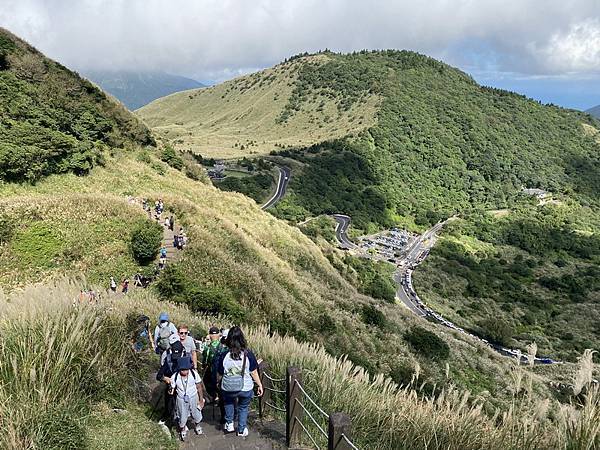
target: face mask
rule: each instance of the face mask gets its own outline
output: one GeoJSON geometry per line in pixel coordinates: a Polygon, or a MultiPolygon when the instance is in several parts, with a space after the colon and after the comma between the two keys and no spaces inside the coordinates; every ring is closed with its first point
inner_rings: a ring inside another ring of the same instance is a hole
{"type": "Polygon", "coordinates": [[[160,324],[160,328],[165,328],[167,326],[167,322],[161,322],[160,324]]]}

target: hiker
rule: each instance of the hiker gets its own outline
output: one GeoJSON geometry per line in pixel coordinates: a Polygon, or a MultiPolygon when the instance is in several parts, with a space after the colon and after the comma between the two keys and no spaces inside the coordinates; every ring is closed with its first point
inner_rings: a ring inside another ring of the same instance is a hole
{"type": "Polygon", "coordinates": [[[134,331],[132,338],[132,347],[135,352],[140,352],[143,350],[147,343],[149,343],[151,348],[154,350],[155,346],[150,334],[150,318],[144,315],[140,315],[136,320],[135,324],[134,331]]]}
{"type": "Polygon", "coordinates": [[[174,324],[169,321],[169,316],[166,312],[162,312],[159,316],[159,322],[155,328],[154,333],[155,352],[158,354],[162,354],[162,352],[166,351],[170,346],[169,340],[169,336],[173,334],[177,335],[177,329],[174,324]]]}
{"type": "Polygon", "coordinates": [[[179,242],[178,244],[179,239],[178,235],[174,235],[173,240],[173,246],[174,248],[178,248],[179,246],[179,242]]]}
{"type": "Polygon", "coordinates": [[[184,441],[187,435],[188,430],[187,423],[190,416],[192,417],[194,424],[194,431],[199,435],[203,433],[200,423],[202,419],[202,415],[201,411],[204,406],[204,398],[201,378],[198,374],[192,367],[192,361],[187,355],[179,359],[178,366],[178,370],[171,379],[171,390],[176,396],[176,414],[178,418],[178,422],[181,440],[184,441]]]}
{"type": "Polygon", "coordinates": [[[166,258],[162,256],[159,258],[159,262],[158,266],[159,270],[163,270],[165,268],[166,262],[166,258]]]}
{"type": "Polygon", "coordinates": [[[169,229],[172,231],[174,231],[174,218],[172,214],[169,218],[169,229]]]}
{"type": "Polygon", "coordinates": [[[216,371],[213,366],[216,356],[220,354],[225,347],[221,342],[221,332],[219,328],[215,326],[211,326],[208,333],[209,342],[204,348],[202,356],[202,366],[204,370],[203,380],[206,392],[211,400],[212,402],[218,398],[217,394],[216,371]]]}
{"type": "Polygon", "coordinates": [[[166,258],[167,258],[167,251],[166,247],[162,246],[164,247],[161,247],[160,252],[161,257],[166,258]]]}
{"type": "Polygon", "coordinates": [[[197,354],[196,349],[195,342],[189,332],[189,327],[183,324],[179,326],[178,331],[179,338],[181,343],[184,347],[187,353],[187,355],[191,357],[192,363],[192,367],[196,369],[198,368],[197,361],[197,354]]]}
{"type": "Polygon", "coordinates": [[[125,278],[122,283],[122,293],[127,294],[130,282],[128,278],[125,278]]]}
{"type": "Polygon", "coordinates": [[[134,277],[134,286],[139,287],[144,287],[144,285],[142,281],[142,276],[140,273],[136,273],[134,277]]]}
{"type": "Polygon", "coordinates": [[[116,293],[117,288],[117,284],[114,278],[114,277],[111,276],[110,279],[110,287],[111,291],[116,293]]]}
{"type": "Polygon", "coordinates": [[[184,242],[184,238],[183,229],[181,229],[181,230],[178,237],[178,244],[177,248],[180,250],[184,249],[183,248],[184,242]]]}
{"type": "Polygon", "coordinates": [[[165,228],[169,229],[170,227],[170,221],[169,217],[167,217],[164,222],[164,224],[165,228]]]}
{"type": "MultiPolygon", "coordinates": [[[[177,372],[179,359],[186,355],[183,345],[179,342],[179,338],[177,334],[172,334],[169,338],[170,347],[161,354],[161,366],[156,376],[156,380],[161,382],[163,387],[161,394],[164,398],[163,414],[159,423],[172,425],[174,418],[174,396],[169,393],[171,381],[171,377],[177,372]]],[[[157,401],[157,405],[160,400],[160,396],[157,401]]]]}
{"type": "Polygon", "coordinates": [[[226,343],[228,350],[226,354],[219,359],[218,370],[225,411],[225,432],[234,432],[234,414],[237,413],[238,420],[237,435],[244,438],[249,435],[247,421],[250,403],[254,394],[254,383],[258,385],[257,395],[262,397],[263,387],[258,372],[258,363],[253,353],[247,347],[247,343],[240,327],[234,326],[228,332],[226,343]]]}

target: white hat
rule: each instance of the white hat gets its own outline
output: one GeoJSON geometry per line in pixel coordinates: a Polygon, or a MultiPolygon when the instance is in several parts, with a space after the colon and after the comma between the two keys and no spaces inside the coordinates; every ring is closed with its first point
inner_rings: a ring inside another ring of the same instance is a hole
{"type": "Polygon", "coordinates": [[[177,342],[179,340],[179,336],[176,334],[171,334],[169,337],[169,344],[173,344],[177,342]]]}

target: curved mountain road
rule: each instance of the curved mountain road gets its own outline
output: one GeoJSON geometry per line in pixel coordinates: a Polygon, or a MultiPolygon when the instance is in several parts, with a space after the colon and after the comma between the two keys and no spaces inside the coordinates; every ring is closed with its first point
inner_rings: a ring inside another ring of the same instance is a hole
{"type": "MultiPolygon", "coordinates": [[[[425,305],[418,296],[412,284],[412,273],[414,268],[424,260],[435,243],[438,232],[453,218],[449,218],[445,221],[438,223],[414,240],[409,246],[404,257],[399,261],[398,268],[393,276],[393,280],[397,283],[398,287],[396,294],[399,300],[412,312],[422,318],[430,318],[438,323],[461,333],[466,334],[485,344],[503,356],[517,358],[522,362],[527,362],[527,357],[518,350],[507,348],[490,342],[459,327],[425,305]]],[[[340,247],[347,250],[359,248],[348,237],[347,232],[351,222],[351,216],[337,213],[331,215],[336,221],[335,235],[340,247]]],[[[280,174],[276,191],[272,198],[260,208],[264,210],[273,206],[285,195],[292,170],[284,166],[279,166],[280,174]]],[[[555,364],[561,362],[545,357],[535,357],[534,364],[555,364]]]]}
{"type": "Polygon", "coordinates": [[[291,171],[288,167],[282,166],[278,166],[279,172],[279,176],[276,190],[273,196],[263,205],[261,207],[262,211],[272,207],[280,201],[286,193],[288,184],[290,180],[291,175],[291,171]]]}
{"type": "Polygon", "coordinates": [[[350,227],[351,219],[349,216],[341,214],[333,214],[332,216],[337,222],[335,231],[336,235],[336,238],[340,244],[341,247],[345,249],[350,249],[357,248],[357,245],[352,242],[348,237],[347,232],[349,225],[350,227]]]}

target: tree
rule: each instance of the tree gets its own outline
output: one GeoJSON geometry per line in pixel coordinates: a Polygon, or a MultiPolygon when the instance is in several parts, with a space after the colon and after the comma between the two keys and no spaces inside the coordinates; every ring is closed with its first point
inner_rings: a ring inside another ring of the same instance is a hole
{"type": "Polygon", "coordinates": [[[130,249],[135,260],[140,264],[144,265],[153,261],[157,255],[162,241],[163,233],[162,226],[154,222],[147,220],[145,220],[138,223],[138,224],[133,230],[130,237],[130,249]]]}

